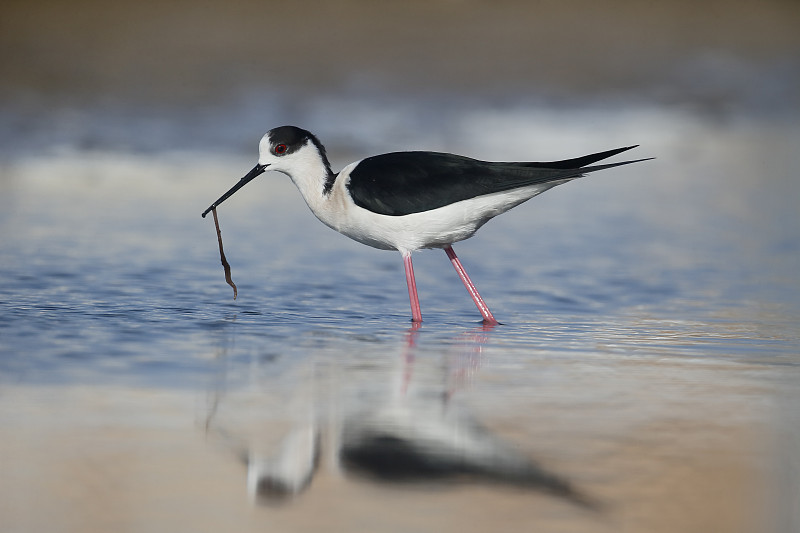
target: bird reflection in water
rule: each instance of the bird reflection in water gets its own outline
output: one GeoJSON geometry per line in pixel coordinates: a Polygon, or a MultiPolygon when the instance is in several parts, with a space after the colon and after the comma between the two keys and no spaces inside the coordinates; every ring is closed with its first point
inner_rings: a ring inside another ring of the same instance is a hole
{"type": "Polygon", "coordinates": [[[292,419],[293,426],[275,449],[267,453],[228,430],[210,423],[217,410],[212,408],[207,427],[224,437],[229,447],[234,447],[247,467],[247,485],[250,496],[257,503],[279,503],[299,496],[308,490],[320,467],[328,468],[337,475],[382,484],[450,485],[460,483],[489,483],[548,493],[587,508],[598,508],[597,504],[578,490],[564,477],[549,471],[478,422],[459,402],[451,401],[454,394],[465,386],[480,366],[482,346],[492,327],[485,327],[454,343],[459,353],[446,357],[445,365],[437,365],[439,376],[415,376],[417,326],[409,330],[399,364],[385,373],[387,380],[377,384],[375,368],[370,369],[369,379],[364,380],[355,375],[363,365],[331,369],[345,386],[334,387],[325,396],[316,385],[301,415],[292,419]],[[327,416],[319,416],[324,409],[330,412],[327,416]]]}

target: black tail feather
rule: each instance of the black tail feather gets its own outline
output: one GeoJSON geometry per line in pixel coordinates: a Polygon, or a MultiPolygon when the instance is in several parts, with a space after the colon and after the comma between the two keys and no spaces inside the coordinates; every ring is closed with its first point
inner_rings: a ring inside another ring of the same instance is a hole
{"type": "MultiPolygon", "coordinates": [[[[601,160],[611,157],[620,153],[637,147],[637,144],[632,146],[624,147],[610,150],[575,158],[564,160],[549,162],[533,162],[524,164],[527,166],[539,168],[562,169],[574,169],[581,168],[601,160]]],[[[599,168],[594,168],[594,170],[599,170],[599,168]]]]}
{"type": "Polygon", "coordinates": [[[602,165],[588,166],[580,168],[581,173],[585,174],[586,173],[602,170],[615,167],[629,164],[639,162],[655,159],[656,158],[644,158],[642,159],[632,160],[615,163],[604,164],[602,165]]]}

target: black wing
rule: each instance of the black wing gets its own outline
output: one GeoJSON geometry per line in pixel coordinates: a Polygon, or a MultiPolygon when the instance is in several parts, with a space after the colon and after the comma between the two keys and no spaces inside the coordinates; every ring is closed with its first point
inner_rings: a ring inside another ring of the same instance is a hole
{"type": "Polygon", "coordinates": [[[527,186],[577,178],[589,172],[631,163],[637,161],[630,161],[590,167],[585,166],[635,147],[631,146],[589,155],[573,159],[551,162],[486,162],[451,154],[432,152],[399,152],[380,155],[363,159],[351,173],[347,188],[356,205],[379,214],[399,216],[430,210],[471,198],[527,186]]]}

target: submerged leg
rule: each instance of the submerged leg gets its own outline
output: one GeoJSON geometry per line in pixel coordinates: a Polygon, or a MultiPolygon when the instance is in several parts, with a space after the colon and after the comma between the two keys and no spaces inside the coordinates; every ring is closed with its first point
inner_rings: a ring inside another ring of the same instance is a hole
{"type": "Polygon", "coordinates": [[[448,245],[444,249],[447,255],[476,305],[482,315],[484,324],[489,325],[498,325],[499,323],[493,316],[491,312],[467,274],[460,261],[456,255],[452,247],[448,245]]]}
{"type": "Polygon", "coordinates": [[[421,310],[418,296],[416,286],[412,262],[410,253],[402,253],[403,257],[407,284],[412,314],[412,322],[418,323],[422,322],[421,310]]]}

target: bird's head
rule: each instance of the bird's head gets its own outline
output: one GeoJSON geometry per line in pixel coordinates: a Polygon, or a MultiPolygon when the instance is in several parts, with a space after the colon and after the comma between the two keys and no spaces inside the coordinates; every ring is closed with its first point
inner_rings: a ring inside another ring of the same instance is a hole
{"type": "Polygon", "coordinates": [[[311,165],[319,165],[320,161],[327,167],[328,163],[324,147],[314,135],[310,132],[294,126],[282,126],[271,130],[264,135],[259,144],[259,157],[258,164],[266,170],[273,170],[291,175],[306,166],[311,165]]]}
{"type": "Polygon", "coordinates": [[[290,177],[319,174],[321,169],[323,176],[329,176],[331,172],[325,149],[318,139],[310,132],[294,126],[281,126],[271,130],[264,135],[259,144],[259,156],[258,163],[228,191],[202,213],[203,217],[232,195],[247,183],[268,170],[280,172],[289,175],[290,177]]]}

